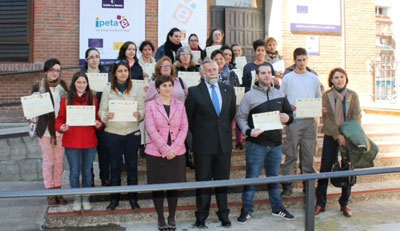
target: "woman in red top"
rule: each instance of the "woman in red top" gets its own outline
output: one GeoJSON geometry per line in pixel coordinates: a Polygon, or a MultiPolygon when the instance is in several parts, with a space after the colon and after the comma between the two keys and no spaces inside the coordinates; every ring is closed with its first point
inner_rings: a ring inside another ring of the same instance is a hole
{"type": "MultiPolygon", "coordinates": [[[[101,129],[102,125],[97,114],[98,109],[97,104],[97,99],[93,94],[89,87],[87,75],[83,72],[77,72],[73,76],[67,98],[61,99],[59,114],[56,121],[56,130],[64,134],[62,141],[70,168],[70,184],[72,188],[79,188],[80,184],[79,179],[81,171],[82,175],[82,187],[91,187],[92,177],[91,169],[95,157],[97,144],[96,129],[101,129]],[[66,109],[67,105],[81,106],[92,105],[96,107],[95,112],[95,126],[68,126],[66,123],[67,120],[66,109]]],[[[80,211],[83,205],[83,210],[91,210],[91,206],[89,202],[89,196],[75,196],[73,208],[74,211],[80,211]]]]}

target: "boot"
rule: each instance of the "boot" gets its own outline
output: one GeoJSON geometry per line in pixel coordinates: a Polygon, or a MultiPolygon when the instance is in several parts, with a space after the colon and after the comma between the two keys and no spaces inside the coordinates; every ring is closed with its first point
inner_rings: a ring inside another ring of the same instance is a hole
{"type": "Polygon", "coordinates": [[[186,166],[190,168],[190,169],[194,169],[195,168],[192,156],[190,149],[187,149],[187,152],[185,153],[186,161],[186,166]]]}
{"type": "MultiPolygon", "coordinates": [[[[137,202],[138,200],[138,193],[128,193],[128,196],[132,211],[133,210],[140,209],[140,207],[137,202]]],[[[135,179],[128,179],[127,184],[130,185],[136,185],[138,184],[137,179],[137,178],[135,179]]]]}
{"type": "Polygon", "coordinates": [[[73,211],[77,212],[81,211],[82,207],[82,197],[79,195],[77,195],[73,197],[73,202],[74,200],[73,207],[73,211]]]}
{"type": "MultiPolygon", "coordinates": [[[[48,196],[47,198],[48,202],[48,206],[51,207],[56,207],[58,205],[57,201],[56,196],[48,196]]],[[[55,189],[53,188],[47,188],[50,189],[55,189]]]]}
{"type": "Polygon", "coordinates": [[[83,195],[82,198],[82,202],[83,210],[85,211],[89,211],[93,208],[92,207],[89,200],[89,196],[87,195],[83,195]]]}
{"type": "Polygon", "coordinates": [[[57,201],[56,196],[48,196],[47,198],[48,202],[48,206],[51,207],[56,207],[58,205],[57,201]]]}
{"type": "MultiPolygon", "coordinates": [[[[115,210],[115,209],[119,204],[120,197],[120,193],[113,193],[115,194],[111,194],[111,198],[110,203],[107,207],[106,209],[109,210],[115,210]]],[[[121,184],[121,180],[111,180],[111,186],[120,186],[121,184]]]]}
{"type": "MultiPolygon", "coordinates": [[[[61,205],[65,205],[69,202],[61,195],[57,196],[55,196],[56,198],[57,203],[61,205]]],[[[55,189],[61,189],[61,186],[57,186],[59,187],[55,187],[55,189]]]]}

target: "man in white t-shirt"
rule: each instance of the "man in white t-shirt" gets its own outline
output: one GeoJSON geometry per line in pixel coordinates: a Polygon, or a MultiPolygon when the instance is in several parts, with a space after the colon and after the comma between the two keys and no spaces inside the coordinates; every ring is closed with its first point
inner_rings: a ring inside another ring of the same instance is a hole
{"type": "MultiPolygon", "coordinates": [[[[298,153],[299,145],[301,150],[300,157],[300,167],[302,173],[315,173],[313,165],[313,157],[315,153],[315,146],[317,130],[317,123],[316,118],[296,118],[296,99],[321,98],[320,82],[317,75],[316,75],[306,70],[308,58],[306,50],[303,48],[296,48],[294,52],[295,70],[285,75],[282,81],[281,89],[285,95],[286,95],[294,113],[294,122],[286,127],[286,139],[283,146],[283,152],[286,155],[285,162],[281,170],[281,175],[288,175],[293,174],[293,170],[296,170],[296,163],[298,159],[298,153]]],[[[283,185],[282,197],[289,197],[292,193],[292,183],[284,183],[283,185]]]]}

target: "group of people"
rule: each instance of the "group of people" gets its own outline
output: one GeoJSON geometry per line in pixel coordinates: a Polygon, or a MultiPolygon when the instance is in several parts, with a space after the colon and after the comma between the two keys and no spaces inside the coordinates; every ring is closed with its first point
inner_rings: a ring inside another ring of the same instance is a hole
{"type": "MultiPolygon", "coordinates": [[[[44,78],[34,86],[33,92],[49,92],[55,111],[38,117],[36,132],[43,155],[43,174],[45,189],[60,188],[62,181],[64,150],[70,167],[69,181],[72,188],[93,186],[93,162],[97,150],[102,186],[121,186],[121,171],[126,168],[128,185],[138,185],[138,151],[146,155],[147,184],[186,182],[186,166],[195,167],[196,181],[222,180],[230,178],[232,143],[232,129],[236,129],[236,148],[241,149],[245,146],[246,158],[246,178],[258,178],[264,165],[266,177],[292,174],[297,168],[296,163],[300,155],[301,173],[315,173],[313,158],[316,150],[317,118],[296,118],[296,99],[322,98],[324,142],[320,172],[328,172],[338,157],[338,147],[347,145],[345,139],[339,132],[339,127],[344,121],[352,119],[360,121],[361,114],[357,94],[347,88],[348,78],[345,70],[338,68],[332,69],[328,79],[329,90],[321,93],[322,86],[315,72],[307,67],[308,55],[303,47],[294,50],[294,64],[284,72],[275,72],[273,64],[283,59],[276,49],[277,43],[274,38],[253,41],[254,61],[246,64],[243,70],[243,76],[236,76],[235,58],[243,56],[240,44],[224,45],[224,31],[218,29],[212,30],[206,46],[221,45],[220,49],[213,51],[209,58],[199,46],[199,39],[195,33],[188,37],[188,47],[182,46],[180,29],[174,28],[167,35],[166,42],[155,51],[154,45],[148,40],[142,42],[139,47],[141,58],[137,57],[137,45],[132,42],[125,42],[120,49],[119,55],[108,72],[100,63],[100,52],[95,48],[89,48],[85,54],[86,63],[80,71],[74,74],[69,88],[61,78],[61,63],[56,59],[48,59],[44,65],[44,78]],[[68,126],[66,109],[68,105],[91,105],[96,107],[95,126],[68,126]],[[253,114],[278,111],[281,123],[286,125],[286,140],[282,143],[282,129],[264,131],[254,126],[253,114]],[[131,115],[135,122],[117,122],[113,120],[116,115],[108,109],[110,100],[137,102],[137,110],[131,115]],[[102,92],[91,92],[87,73],[108,73],[110,81],[102,92]],[[178,71],[200,72],[202,79],[198,85],[189,88],[183,79],[178,77],[178,71]],[[246,93],[237,109],[234,87],[245,86],[246,93]],[[147,63],[155,64],[154,75],[145,74],[143,66],[147,63]],[[194,63],[192,51],[200,51],[202,64],[194,63]],[[144,87],[136,87],[132,80],[147,80],[151,83],[144,87]],[[286,157],[284,167],[280,168],[283,153],[286,157]],[[244,135],[247,141],[243,145],[244,135]]],[[[176,230],[175,214],[178,200],[178,190],[153,192],[153,201],[158,217],[158,230],[176,230]],[[166,222],[164,215],[164,201],[167,197],[169,215],[166,222]]],[[[273,215],[289,220],[295,219],[282,204],[282,198],[292,194],[292,183],[284,183],[282,193],[278,184],[268,184],[268,192],[273,215]]],[[[212,188],[196,189],[196,227],[205,228],[205,222],[209,214],[212,188]]],[[[237,220],[243,225],[254,213],[255,186],[247,185],[243,189],[241,213],[237,220]]],[[[218,208],[217,215],[223,227],[230,227],[229,212],[226,187],[218,187],[215,191],[218,208]]],[[[326,206],[327,180],[318,180],[316,214],[323,212],[326,206]]],[[[73,196],[73,211],[92,209],[88,196],[73,196]]],[[[344,188],[339,202],[344,215],[352,216],[349,207],[350,187],[344,188]]],[[[67,204],[66,200],[61,196],[48,196],[48,205],[67,204]]],[[[115,210],[119,204],[120,194],[112,194],[107,210],[115,210]]],[[[139,209],[138,193],[128,193],[131,209],[139,209]]]]}

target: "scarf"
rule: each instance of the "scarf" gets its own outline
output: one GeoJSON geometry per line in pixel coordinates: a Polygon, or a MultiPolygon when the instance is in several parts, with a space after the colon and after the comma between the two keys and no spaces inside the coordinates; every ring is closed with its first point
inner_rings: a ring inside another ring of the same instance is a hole
{"type": "Polygon", "coordinates": [[[168,38],[166,42],[165,41],[164,49],[165,55],[171,58],[173,63],[176,59],[175,57],[176,51],[182,46],[181,42],[180,44],[176,44],[172,43],[168,38]]]}
{"type": "Polygon", "coordinates": [[[219,74],[219,81],[225,84],[230,85],[230,71],[228,65],[225,65],[223,69],[219,74]]]}
{"type": "Polygon", "coordinates": [[[279,56],[279,52],[277,51],[276,51],[273,53],[267,51],[267,55],[272,59],[273,59],[278,56],[279,56]]]}
{"type": "Polygon", "coordinates": [[[346,96],[347,92],[347,88],[346,87],[342,89],[336,89],[334,86],[333,90],[333,94],[335,101],[335,110],[334,112],[336,125],[341,126],[344,122],[344,110],[343,106],[344,100],[346,96]]]}

